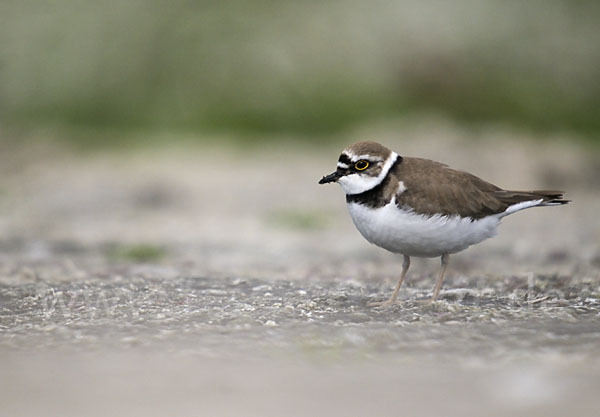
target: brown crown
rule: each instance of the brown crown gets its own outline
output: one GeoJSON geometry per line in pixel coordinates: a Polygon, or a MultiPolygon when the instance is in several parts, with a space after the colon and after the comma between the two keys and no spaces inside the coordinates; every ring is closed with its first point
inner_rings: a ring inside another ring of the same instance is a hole
{"type": "Polygon", "coordinates": [[[361,141],[349,146],[342,152],[351,155],[369,155],[375,157],[381,157],[384,161],[389,157],[392,151],[384,146],[376,142],[368,141],[361,141]]]}

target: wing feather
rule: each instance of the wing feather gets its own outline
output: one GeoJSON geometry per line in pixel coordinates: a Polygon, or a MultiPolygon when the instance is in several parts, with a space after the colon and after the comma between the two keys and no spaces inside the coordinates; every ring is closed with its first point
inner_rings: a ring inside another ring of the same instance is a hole
{"type": "Polygon", "coordinates": [[[418,213],[428,215],[440,214],[445,215],[455,215],[477,219],[495,214],[503,213],[510,206],[521,202],[542,199],[541,205],[566,204],[568,200],[563,200],[563,193],[559,191],[542,190],[536,191],[508,191],[501,188],[469,173],[452,169],[445,165],[437,162],[419,158],[404,158],[401,164],[395,166],[394,175],[404,183],[404,189],[396,197],[396,201],[399,207],[409,208],[418,213]]]}

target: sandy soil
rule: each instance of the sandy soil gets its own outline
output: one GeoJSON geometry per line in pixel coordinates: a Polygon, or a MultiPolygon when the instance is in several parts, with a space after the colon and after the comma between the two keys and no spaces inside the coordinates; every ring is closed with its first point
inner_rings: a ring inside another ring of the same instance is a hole
{"type": "Polygon", "coordinates": [[[340,145],[326,145],[317,149],[281,144],[242,150],[227,145],[166,147],[79,153],[54,144],[2,145],[0,175],[0,415],[199,415],[505,415],[593,415],[600,406],[600,277],[599,168],[596,155],[562,135],[545,144],[500,128],[472,133],[439,121],[411,126],[380,123],[350,133],[351,138],[380,138],[401,154],[433,158],[472,172],[509,189],[564,188],[574,203],[565,207],[528,210],[505,219],[499,236],[452,258],[440,302],[432,306],[417,301],[429,297],[439,260],[415,260],[397,306],[377,311],[366,304],[389,296],[400,270],[401,258],[368,245],[352,227],[340,189],[316,185],[320,176],[333,170],[340,145]]]}

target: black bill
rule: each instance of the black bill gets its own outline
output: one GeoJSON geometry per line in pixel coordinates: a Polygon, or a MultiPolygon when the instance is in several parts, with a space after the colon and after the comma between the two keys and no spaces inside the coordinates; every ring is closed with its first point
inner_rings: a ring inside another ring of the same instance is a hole
{"type": "Polygon", "coordinates": [[[328,183],[335,182],[341,177],[344,175],[337,171],[333,173],[323,177],[319,182],[319,184],[324,184],[328,183]]]}

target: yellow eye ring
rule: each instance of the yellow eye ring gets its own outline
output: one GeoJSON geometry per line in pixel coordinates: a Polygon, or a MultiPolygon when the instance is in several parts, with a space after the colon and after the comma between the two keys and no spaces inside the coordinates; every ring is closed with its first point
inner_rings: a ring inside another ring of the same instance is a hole
{"type": "Polygon", "coordinates": [[[369,166],[369,162],[364,160],[359,160],[361,161],[356,162],[354,166],[355,169],[359,171],[362,171],[368,168],[369,166]]]}

